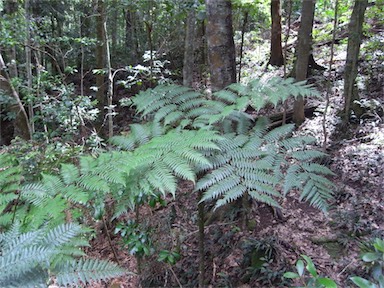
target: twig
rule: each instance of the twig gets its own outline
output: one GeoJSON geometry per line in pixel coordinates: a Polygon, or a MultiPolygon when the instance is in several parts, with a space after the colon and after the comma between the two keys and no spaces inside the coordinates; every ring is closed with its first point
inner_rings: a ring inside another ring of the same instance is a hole
{"type": "Polygon", "coordinates": [[[177,276],[171,266],[169,268],[171,272],[175,278],[175,279],[177,282],[180,288],[182,288],[183,287],[177,276]]]}
{"type": "Polygon", "coordinates": [[[114,247],[112,243],[111,237],[109,232],[108,227],[105,220],[105,218],[103,215],[102,219],[105,231],[106,231],[108,241],[114,256],[115,260],[120,267],[120,263],[117,257],[117,254],[114,247]]]}
{"type": "Polygon", "coordinates": [[[355,262],[355,259],[352,260],[352,261],[345,266],[341,272],[337,274],[338,277],[345,272],[345,270],[355,262]]]}

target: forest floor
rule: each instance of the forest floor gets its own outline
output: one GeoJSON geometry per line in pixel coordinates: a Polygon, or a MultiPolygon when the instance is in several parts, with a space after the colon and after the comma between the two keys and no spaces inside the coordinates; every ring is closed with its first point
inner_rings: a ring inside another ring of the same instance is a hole
{"type": "MultiPolygon", "coordinates": [[[[384,119],[383,115],[384,75],[383,54],[370,55],[363,49],[360,66],[358,84],[361,99],[366,108],[362,116],[348,125],[341,125],[339,113],[343,105],[343,71],[345,60],[346,43],[335,46],[336,53],[332,71],[315,71],[309,80],[325,97],[328,77],[333,76],[329,94],[330,104],[324,119],[325,100],[309,99],[307,104],[318,106],[313,115],[298,128],[296,133],[311,135],[318,140],[318,148],[322,149],[324,140],[323,120],[328,134],[326,149],[329,156],[324,162],[335,174],[332,180],[336,187],[330,211],[326,214],[300,201],[294,192],[281,202],[283,219],[277,218],[273,209],[253,202],[248,229],[242,229],[242,220],[239,216],[239,209],[234,205],[222,212],[208,217],[205,230],[206,268],[205,275],[210,287],[288,287],[288,282],[282,279],[283,272],[294,271],[294,263],[304,254],[312,258],[320,274],[334,279],[340,287],[352,287],[351,276],[367,276],[359,257],[361,248],[367,245],[368,241],[376,237],[384,237],[384,119]]],[[[141,261],[140,275],[129,275],[95,287],[196,287],[198,274],[198,250],[197,197],[190,182],[182,182],[175,199],[168,198],[166,207],[140,207],[140,218],[144,225],[151,228],[151,234],[155,251],[180,249],[181,259],[173,266],[157,261],[157,256],[144,257],[141,261]]],[[[136,259],[121,246],[121,238],[110,232],[112,238],[110,243],[105,232],[92,241],[90,255],[100,258],[115,260],[111,246],[115,248],[119,264],[128,270],[137,273],[139,268],[136,259]]],[[[314,49],[315,59],[322,65],[328,67],[329,46],[321,46],[314,49]]],[[[282,74],[282,69],[265,70],[260,68],[255,72],[256,65],[245,68],[265,77],[282,74]]]]}

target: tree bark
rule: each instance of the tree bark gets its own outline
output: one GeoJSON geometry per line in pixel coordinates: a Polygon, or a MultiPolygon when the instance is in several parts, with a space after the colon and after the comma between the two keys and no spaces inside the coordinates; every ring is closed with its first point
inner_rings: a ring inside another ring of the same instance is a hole
{"type": "MultiPolygon", "coordinates": [[[[31,44],[30,21],[31,23],[30,10],[30,5],[29,0],[25,0],[24,8],[25,8],[26,27],[25,52],[26,59],[26,63],[27,89],[28,93],[31,93],[32,89],[32,63],[31,44]]],[[[33,103],[31,100],[28,105],[28,109],[29,119],[31,119],[30,123],[32,132],[33,134],[35,131],[34,122],[33,120],[34,116],[33,103]]]]}
{"type": "MultiPolygon", "coordinates": [[[[303,81],[307,79],[308,64],[311,46],[312,34],[312,30],[314,17],[315,5],[316,0],[302,0],[302,7],[301,22],[298,35],[297,54],[296,64],[295,71],[295,77],[297,81],[303,81]]],[[[293,121],[298,125],[302,124],[305,120],[304,107],[304,100],[302,96],[299,96],[296,100],[294,104],[294,110],[293,121]]]]}
{"type": "Polygon", "coordinates": [[[111,27],[110,32],[111,30],[110,36],[111,34],[111,57],[112,59],[116,58],[117,46],[118,40],[117,42],[118,30],[118,24],[117,26],[118,20],[118,1],[114,0],[113,0],[112,5],[112,21],[109,21],[111,27]]]}
{"type": "Polygon", "coordinates": [[[191,7],[187,17],[186,26],[185,48],[184,52],[183,75],[183,86],[191,87],[193,82],[194,68],[195,59],[194,55],[195,47],[194,43],[195,37],[195,24],[196,20],[194,7],[191,7]]]}
{"type": "Polygon", "coordinates": [[[271,65],[280,67],[284,64],[284,60],[282,48],[282,38],[281,34],[282,32],[281,21],[280,4],[280,0],[271,0],[271,17],[272,21],[271,32],[271,44],[270,57],[269,64],[271,65]]]}
{"type": "Polygon", "coordinates": [[[239,56],[240,60],[239,62],[238,77],[238,82],[240,82],[241,78],[242,61],[243,57],[244,40],[245,36],[246,28],[248,21],[249,16],[249,12],[245,10],[243,18],[244,16],[243,23],[241,33],[241,40],[239,56]]]}
{"type": "Polygon", "coordinates": [[[355,2],[349,25],[349,31],[346,62],[344,77],[344,122],[348,122],[353,105],[354,101],[359,99],[358,93],[356,85],[355,80],[357,76],[358,68],[358,61],[360,49],[362,34],[362,28],[364,20],[364,15],[368,4],[368,0],[355,0],[355,2]]]}
{"type": "Polygon", "coordinates": [[[232,17],[232,8],[230,0],[206,0],[207,20],[206,32],[208,51],[208,60],[211,77],[211,85],[212,91],[217,91],[222,89],[232,83],[236,83],[235,47],[233,38],[232,17]]]}
{"type": "MultiPolygon", "coordinates": [[[[96,47],[96,69],[105,69],[105,57],[106,53],[105,42],[104,23],[105,19],[105,9],[103,0],[98,0],[97,5],[97,17],[96,30],[98,43],[96,47]]],[[[96,98],[98,102],[99,116],[97,125],[97,129],[100,130],[102,127],[104,120],[105,113],[104,108],[106,100],[105,93],[105,77],[104,73],[98,73],[96,76],[96,88],[97,86],[96,98]]]]}

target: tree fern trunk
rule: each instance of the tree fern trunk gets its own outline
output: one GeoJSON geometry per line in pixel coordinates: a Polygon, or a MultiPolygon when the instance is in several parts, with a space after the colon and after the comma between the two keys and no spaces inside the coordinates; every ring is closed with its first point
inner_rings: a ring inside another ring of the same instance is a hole
{"type": "MultiPolygon", "coordinates": [[[[204,241],[205,237],[204,230],[204,221],[205,215],[204,208],[204,204],[205,203],[201,202],[198,205],[198,224],[199,232],[198,236],[199,258],[199,274],[198,278],[199,282],[199,286],[200,288],[204,287],[205,277],[204,273],[205,271],[205,248],[204,241]]],[[[198,200],[199,202],[202,198],[202,192],[199,192],[198,196],[198,200]]]]}

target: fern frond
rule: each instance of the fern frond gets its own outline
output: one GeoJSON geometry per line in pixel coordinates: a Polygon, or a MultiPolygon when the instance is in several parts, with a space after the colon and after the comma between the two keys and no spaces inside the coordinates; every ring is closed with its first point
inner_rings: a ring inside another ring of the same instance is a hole
{"type": "Polygon", "coordinates": [[[36,206],[39,207],[43,206],[50,198],[50,193],[42,183],[30,183],[22,187],[21,192],[21,197],[30,203],[31,203],[36,206]]]}
{"type": "Polygon", "coordinates": [[[248,188],[240,184],[226,191],[225,196],[217,201],[215,206],[215,210],[216,209],[221,206],[227,204],[236,200],[244,195],[248,188]]]}
{"type": "Polygon", "coordinates": [[[168,157],[164,157],[163,161],[177,177],[178,177],[185,180],[195,181],[195,173],[193,169],[187,160],[182,158],[177,155],[174,155],[171,154],[166,156],[168,157]]]}
{"type": "Polygon", "coordinates": [[[326,175],[335,175],[330,169],[325,166],[315,163],[302,163],[301,165],[304,170],[311,173],[326,175]]]}
{"type": "Polygon", "coordinates": [[[213,97],[220,100],[226,104],[230,104],[229,105],[236,103],[237,97],[238,99],[238,94],[233,91],[232,91],[229,89],[223,89],[213,94],[213,97]]]}
{"type": "Polygon", "coordinates": [[[156,190],[158,190],[164,195],[171,193],[174,197],[176,192],[177,186],[177,180],[172,173],[172,171],[163,163],[159,163],[153,166],[153,167],[145,178],[150,183],[153,188],[152,191],[148,191],[147,193],[156,190]]]}
{"type": "Polygon", "coordinates": [[[281,140],[286,137],[292,132],[294,128],[294,124],[285,124],[287,125],[283,125],[276,128],[267,133],[264,137],[265,141],[272,143],[281,140]]]}
{"type": "Polygon", "coordinates": [[[270,196],[266,194],[261,193],[257,192],[259,191],[253,190],[248,191],[248,192],[252,199],[259,202],[264,203],[270,206],[277,207],[281,207],[275,199],[270,196]]]}
{"type": "Polygon", "coordinates": [[[79,176],[79,173],[78,169],[75,165],[71,164],[61,164],[60,176],[62,177],[64,184],[69,185],[77,181],[79,176]]]}
{"type": "Polygon", "coordinates": [[[76,241],[86,230],[75,224],[64,224],[52,229],[42,228],[26,233],[20,234],[20,225],[16,224],[9,231],[0,234],[0,287],[45,287],[50,276],[56,276],[60,285],[64,285],[87,284],[94,281],[103,280],[125,274],[123,269],[112,263],[105,261],[88,259],[76,261],[71,255],[82,255],[82,253],[75,251],[85,242],[76,241]],[[69,259],[68,261],[59,263],[57,259],[69,259]]]}
{"type": "Polygon", "coordinates": [[[55,247],[63,245],[63,244],[67,243],[84,231],[83,229],[80,225],[73,223],[65,223],[67,224],[62,224],[53,228],[47,232],[45,236],[41,239],[41,243],[48,246],[53,247],[55,247]]]}
{"type": "Polygon", "coordinates": [[[115,277],[121,276],[128,273],[127,272],[113,263],[101,260],[91,259],[80,259],[82,260],[68,262],[61,266],[57,272],[55,271],[56,276],[58,284],[64,286],[80,284],[86,285],[95,281],[106,280],[110,278],[115,277]]]}
{"type": "Polygon", "coordinates": [[[305,161],[312,160],[324,157],[326,156],[326,154],[320,151],[314,150],[306,150],[304,151],[301,150],[297,151],[293,151],[290,155],[295,159],[301,161],[305,161]]]}
{"type": "MultiPolygon", "coordinates": [[[[225,178],[219,182],[216,182],[207,189],[200,201],[202,202],[205,201],[214,199],[219,197],[235,188],[237,186],[241,185],[241,181],[242,182],[240,177],[236,175],[229,175],[231,176],[225,178]]],[[[206,185],[199,185],[204,187],[206,185]]]]}
{"type": "Polygon", "coordinates": [[[46,282],[49,277],[48,271],[43,269],[40,267],[34,267],[27,271],[26,271],[17,277],[13,275],[6,277],[0,277],[0,287],[5,288],[13,288],[17,287],[24,288],[34,288],[38,287],[42,288],[46,288],[47,286],[46,282]]]}
{"type": "Polygon", "coordinates": [[[79,178],[78,183],[79,185],[85,189],[90,191],[108,193],[110,190],[108,182],[101,178],[95,175],[91,175],[87,174],[89,175],[84,175],[79,178]]]}

